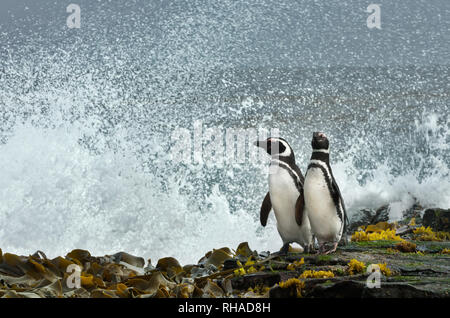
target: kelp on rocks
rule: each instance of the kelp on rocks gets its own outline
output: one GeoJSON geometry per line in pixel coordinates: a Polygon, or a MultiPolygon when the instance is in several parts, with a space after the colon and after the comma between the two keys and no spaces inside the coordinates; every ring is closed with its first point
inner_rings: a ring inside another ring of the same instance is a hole
{"type": "Polygon", "coordinates": [[[91,255],[89,251],[78,249],[72,251],[65,256],[49,259],[41,250],[27,257],[0,251],[0,298],[41,298],[45,297],[62,298],[187,298],[234,297],[385,297],[396,294],[402,297],[449,297],[450,283],[450,237],[447,232],[434,232],[431,228],[418,226],[413,221],[402,227],[384,222],[362,227],[352,236],[352,242],[339,248],[336,252],[330,255],[301,254],[292,248],[287,255],[282,255],[253,251],[245,241],[235,249],[224,247],[207,252],[196,264],[182,265],[173,257],[160,258],[154,267],[149,260],[146,265],[144,259],[124,252],[98,257],[91,255]],[[379,271],[385,287],[390,290],[387,294],[381,289],[367,289],[366,280],[375,268],[379,271]],[[415,277],[420,278],[415,285],[415,277]]]}

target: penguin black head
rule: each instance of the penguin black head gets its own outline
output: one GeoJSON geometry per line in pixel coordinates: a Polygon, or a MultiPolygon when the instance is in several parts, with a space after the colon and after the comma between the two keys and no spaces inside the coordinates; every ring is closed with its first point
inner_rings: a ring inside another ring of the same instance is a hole
{"type": "Polygon", "coordinates": [[[254,144],[258,147],[262,148],[262,149],[266,150],[267,153],[273,157],[288,158],[294,158],[294,154],[292,149],[288,143],[287,142],[287,141],[282,138],[278,137],[270,137],[265,140],[260,141],[256,141],[254,144]]]}
{"type": "Polygon", "coordinates": [[[311,142],[313,150],[324,151],[324,152],[329,150],[329,141],[325,134],[321,132],[315,132],[313,133],[312,144],[311,142]]]}

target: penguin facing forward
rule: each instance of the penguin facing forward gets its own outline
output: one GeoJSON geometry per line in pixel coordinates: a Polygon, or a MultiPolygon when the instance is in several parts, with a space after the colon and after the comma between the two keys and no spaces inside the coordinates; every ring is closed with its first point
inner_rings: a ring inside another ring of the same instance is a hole
{"type": "Polygon", "coordinates": [[[286,140],[276,137],[270,137],[266,140],[258,141],[254,144],[264,150],[271,156],[271,160],[269,170],[269,190],[264,199],[260,211],[260,221],[263,226],[266,226],[268,217],[271,210],[273,208],[277,222],[277,228],[283,242],[280,254],[287,254],[289,248],[289,244],[295,242],[301,245],[305,252],[309,252],[313,246],[313,241],[310,224],[303,208],[304,203],[303,190],[304,177],[295,162],[294,152],[286,140]]]}
{"type": "Polygon", "coordinates": [[[312,232],[317,239],[319,244],[319,253],[329,254],[335,251],[340,240],[348,225],[348,221],[344,202],[337,184],[332,172],[329,161],[329,141],[325,134],[321,132],[314,132],[312,142],[312,155],[306,172],[304,186],[304,205],[305,213],[308,217],[311,225],[312,232]]]}

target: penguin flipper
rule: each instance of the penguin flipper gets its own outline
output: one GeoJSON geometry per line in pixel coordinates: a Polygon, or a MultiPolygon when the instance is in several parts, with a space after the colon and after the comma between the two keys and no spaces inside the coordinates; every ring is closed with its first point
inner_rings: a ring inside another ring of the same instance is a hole
{"type": "Polygon", "coordinates": [[[295,216],[296,222],[300,227],[302,224],[304,209],[304,205],[305,205],[303,192],[302,190],[298,198],[297,199],[295,206],[295,216]]]}
{"type": "Polygon", "coordinates": [[[260,221],[262,226],[266,226],[268,217],[270,212],[272,208],[272,206],[270,198],[270,193],[268,192],[265,197],[262,203],[262,205],[260,211],[260,221]]]}
{"type": "Polygon", "coordinates": [[[347,214],[345,205],[339,188],[333,176],[332,186],[335,193],[335,196],[337,196],[337,203],[338,201],[341,205],[343,210],[342,213],[344,214],[343,217],[344,226],[343,233],[347,233],[347,229],[349,224],[349,222],[347,214]]]}

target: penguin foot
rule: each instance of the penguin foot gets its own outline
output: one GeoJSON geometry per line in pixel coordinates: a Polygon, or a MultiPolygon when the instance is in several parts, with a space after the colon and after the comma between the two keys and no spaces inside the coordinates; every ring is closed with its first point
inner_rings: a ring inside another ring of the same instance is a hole
{"type": "Polygon", "coordinates": [[[289,243],[285,243],[287,244],[284,244],[280,250],[281,251],[276,252],[270,255],[273,256],[286,256],[288,254],[289,248],[289,243]]]}
{"type": "Polygon", "coordinates": [[[319,249],[317,253],[315,254],[322,254],[326,255],[332,253],[336,251],[338,244],[338,242],[336,242],[330,247],[332,248],[327,249],[326,246],[327,243],[323,243],[319,245],[319,249]]]}
{"type": "Polygon", "coordinates": [[[327,255],[325,254],[329,254],[335,252],[337,248],[338,244],[338,242],[335,242],[332,246],[332,248],[328,250],[326,250],[324,254],[327,255]]]}
{"type": "Polygon", "coordinates": [[[289,251],[290,244],[288,243],[287,243],[283,245],[279,252],[281,256],[282,255],[287,255],[289,251]]]}

